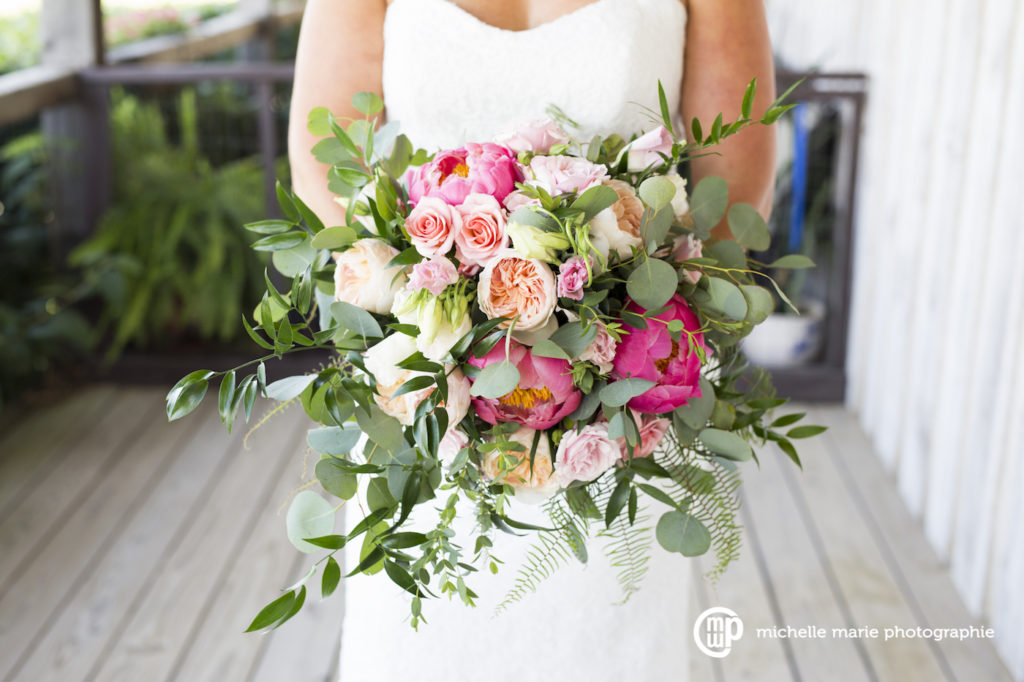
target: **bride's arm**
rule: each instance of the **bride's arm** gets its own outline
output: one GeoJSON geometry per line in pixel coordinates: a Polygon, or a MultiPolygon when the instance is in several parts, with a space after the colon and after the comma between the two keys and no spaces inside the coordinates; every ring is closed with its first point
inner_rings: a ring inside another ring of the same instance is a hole
{"type": "Polygon", "coordinates": [[[293,189],[327,225],[344,224],[344,211],[335,203],[327,189],[327,166],[316,161],[309,151],[317,140],[307,131],[306,124],[309,111],[323,105],[339,117],[362,117],[350,105],[351,96],[358,91],[370,91],[381,94],[381,65],[383,50],[383,23],[387,0],[307,0],[299,39],[291,104],[288,143],[293,189]]]}
{"type": "MultiPolygon", "coordinates": [[[[762,0],[687,0],[689,18],[687,31],[682,112],[687,125],[694,116],[701,121],[704,130],[709,130],[716,114],[724,111],[726,122],[738,116],[746,85],[756,76],[758,84],[753,115],[760,115],[775,98],[773,59],[762,0]]],[[[775,169],[775,131],[773,127],[752,126],[721,144],[717,149],[721,156],[709,156],[695,160],[692,165],[694,182],[711,175],[724,178],[729,184],[731,202],[741,201],[754,205],[766,218],[771,210],[775,169]]],[[[731,235],[724,221],[713,233],[718,237],[727,238],[731,235]]]]}

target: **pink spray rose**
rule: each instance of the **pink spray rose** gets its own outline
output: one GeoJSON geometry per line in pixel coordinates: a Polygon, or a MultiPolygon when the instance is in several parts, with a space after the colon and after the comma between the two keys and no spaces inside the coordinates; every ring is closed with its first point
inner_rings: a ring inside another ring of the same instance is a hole
{"type": "Polygon", "coordinates": [[[456,231],[462,222],[461,215],[440,198],[427,196],[418,202],[405,221],[405,227],[412,243],[420,254],[428,258],[446,255],[453,245],[456,231]]]}
{"type": "MultiPolygon", "coordinates": [[[[702,257],[702,242],[691,234],[686,234],[676,238],[673,244],[672,258],[679,262],[702,257]]],[[[688,281],[695,284],[699,281],[702,273],[698,270],[685,270],[685,276],[688,281]]]]}
{"type": "MultiPolygon", "coordinates": [[[[633,457],[638,458],[649,457],[660,443],[671,424],[671,420],[653,415],[645,415],[635,410],[630,410],[640,430],[640,443],[634,448],[633,457]]],[[[629,452],[625,438],[619,438],[615,440],[619,446],[624,460],[629,458],[629,452]]]]}
{"type": "Polygon", "coordinates": [[[410,199],[416,205],[423,197],[432,196],[440,198],[450,205],[459,205],[472,193],[489,194],[500,202],[514,189],[515,183],[522,175],[514,152],[506,147],[490,143],[482,144],[469,143],[465,147],[439,152],[431,162],[410,171],[407,177],[410,199]]]}
{"type": "Polygon", "coordinates": [[[613,466],[621,457],[620,447],[608,437],[608,423],[595,423],[585,426],[579,431],[572,429],[564,433],[557,450],[555,468],[559,484],[565,486],[574,481],[592,481],[613,466]]]}
{"type": "Polygon", "coordinates": [[[461,217],[454,236],[457,250],[457,259],[466,266],[478,266],[482,267],[492,260],[497,252],[507,247],[509,243],[505,214],[496,198],[487,194],[478,194],[474,193],[466,197],[465,201],[452,210],[461,217]]]}
{"type": "Polygon", "coordinates": [[[586,159],[562,155],[554,156],[536,156],[531,160],[527,173],[527,183],[543,187],[551,196],[571,192],[582,192],[608,178],[607,170],[605,166],[592,163],[586,159]]]}
{"type": "MultiPolygon", "coordinates": [[[[520,378],[518,385],[513,391],[497,399],[490,399],[474,396],[472,400],[477,416],[491,424],[502,422],[516,422],[533,429],[549,429],[577,408],[581,400],[581,394],[573,384],[570,365],[566,360],[534,356],[526,346],[512,339],[508,360],[519,370],[520,378]]],[[[469,364],[482,368],[494,363],[505,361],[505,348],[502,342],[481,358],[470,355],[469,364]]]]}
{"type": "Polygon", "coordinates": [[[587,264],[581,257],[573,256],[559,266],[559,270],[557,278],[557,292],[559,297],[565,297],[579,301],[584,297],[583,290],[589,280],[587,264]]]}
{"type": "Polygon", "coordinates": [[[663,165],[664,161],[661,155],[670,155],[673,144],[671,134],[663,125],[641,136],[627,146],[627,167],[630,172],[639,172],[652,165],[657,166],[663,165]]]}
{"type": "Polygon", "coordinates": [[[580,360],[589,361],[596,365],[602,374],[606,374],[612,370],[617,348],[617,342],[608,332],[603,322],[597,321],[598,333],[594,341],[589,344],[580,355],[580,360]]]}
{"type": "MultiPolygon", "coordinates": [[[[665,324],[652,320],[641,331],[625,323],[623,329],[624,333],[614,360],[613,377],[617,379],[626,378],[641,378],[653,381],[658,384],[629,402],[629,406],[645,414],[663,414],[686,404],[689,398],[703,395],[699,387],[701,360],[696,352],[691,351],[685,331],[678,343],[673,340],[665,324]]],[[[668,309],[655,318],[664,322],[681,320],[685,330],[695,334],[695,342],[707,351],[697,316],[683,299],[676,293],[668,303],[668,309]]],[[[625,309],[637,313],[642,313],[643,309],[630,300],[625,309]]]]}
{"type": "Polygon", "coordinates": [[[447,286],[458,282],[459,274],[454,264],[446,258],[439,257],[413,265],[407,286],[409,290],[415,291],[426,288],[435,296],[439,296],[447,286]]]}
{"type": "Polygon", "coordinates": [[[529,197],[520,190],[516,190],[507,195],[503,203],[504,206],[509,213],[513,212],[524,206],[532,206],[541,204],[539,199],[529,197]]]}
{"type": "Polygon", "coordinates": [[[524,125],[515,127],[512,131],[499,135],[495,142],[510,148],[516,152],[529,151],[546,155],[552,146],[569,143],[569,136],[559,125],[550,119],[536,119],[524,125]]]}
{"type": "Polygon", "coordinates": [[[461,430],[457,428],[450,427],[446,432],[439,444],[438,451],[438,459],[444,466],[446,470],[450,468],[459,452],[469,444],[468,436],[461,430]]]}

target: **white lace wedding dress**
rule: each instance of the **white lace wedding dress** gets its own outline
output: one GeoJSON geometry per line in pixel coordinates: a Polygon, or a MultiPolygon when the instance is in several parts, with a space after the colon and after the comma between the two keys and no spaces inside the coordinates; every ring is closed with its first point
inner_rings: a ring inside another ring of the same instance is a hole
{"type": "MultiPolygon", "coordinates": [[[[688,680],[688,652],[692,622],[688,613],[689,561],[653,547],[649,570],[640,590],[623,606],[616,570],[594,540],[587,566],[574,561],[541,585],[539,590],[497,617],[493,611],[513,582],[532,540],[498,533],[494,553],[506,563],[497,576],[485,571],[474,575],[470,586],[481,596],[476,609],[445,599],[425,600],[423,607],[428,623],[415,632],[408,625],[408,596],[383,575],[359,576],[344,581],[345,607],[340,666],[342,682],[400,681],[451,682],[557,680],[561,682],[643,682],[688,680]]],[[[595,134],[630,133],[652,128],[658,108],[657,81],[662,81],[672,110],[678,112],[686,15],[680,0],[598,0],[554,21],[526,31],[507,31],[488,25],[447,0],[393,0],[386,17],[383,83],[387,113],[418,146],[449,149],[468,140],[485,141],[516,123],[543,116],[548,104],[555,103],[582,127],[577,137],[586,142],[595,134]]],[[[538,508],[519,504],[510,515],[521,520],[545,523],[538,508]]],[[[463,546],[472,551],[471,522],[463,522],[463,546]]],[[[354,504],[346,513],[349,528],[362,516],[354,504]]],[[[350,569],[358,559],[354,550],[345,560],[350,569]]]]}

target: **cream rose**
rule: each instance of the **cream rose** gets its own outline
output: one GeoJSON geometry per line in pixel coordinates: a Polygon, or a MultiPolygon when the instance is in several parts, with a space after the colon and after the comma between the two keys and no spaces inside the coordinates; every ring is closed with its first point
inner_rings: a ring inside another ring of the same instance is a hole
{"type": "Polygon", "coordinates": [[[415,409],[419,404],[433,389],[427,388],[393,397],[399,387],[410,379],[424,374],[400,368],[397,365],[417,351],[415,340],[405,334],[395,333],[368,349],[364,355],[364,362],[367,370],[375,381],[377,392],[373,397],[382,410],[406,426],[413,425],[415,409]]]}
{"type": "MultiPolygon", "coordinates": [[[[477,294],[479,307],[490,318],[502,317],[517,318],[515,329],[528,332],[539,329],[547,325],[557,302],[555,277],[549,266],[539,260],[526,258],[513,250],[507,249],[498,253],[480,274],[477,294]]],[[[501,324],[506,328],[511,326],[511,320],[501,324]]]]}
{"type": "Polygon", "coordinates": [[[386,267],[391,260],[399,254],[398,250],[378,239],[359,239],[346,251],[332,254],[336,263],[334,278],[335,282],[335,299],[357,306],[372,313],[383,314],[390,312],[396,293],[404,287],[407,280],[402,268],[398,266],[386,267]]]}
{"type": "Polygon", "coordinates": [[[531,471],[530,452],[537,431],[524,426],[509,436],[509,440],[522,445],[526,450],[513,452],[491,451],[485,455],[482,464],[484,474],[488,479],[513,486],[516,499],[531,504],[537,504],[550,497],[559,489],[554,473],[549,442],[545,434],[541,433],[533,459],[533,466],[531,471]],[[502,467],[502,456],[513,461],[512,466],[502,467]]]}
{"type": "Polygon", "coordinates": [[[673,171],[665,176],[668,180],[672,182],[676,190],[671,202],[676,221],[680,220],[689,212],[688,199],[686,191],[687,184],[687,180],[681,177],[678,173],[673,171]]]}
{"type": "Polygon", "coordinates": [[[612,252],[620,259],[629,258],[632,253],[632,249],[641,247],[642,243],[640,228],[644,209],[642,203],[630,185],[618,180],[608,180],[603,183],[615,190],[619,197],[617,202],[594,217],[590,223],[591,240],[606,259],[612,252]],[[607,248],[603,248],[606,243],[607,248]]]}

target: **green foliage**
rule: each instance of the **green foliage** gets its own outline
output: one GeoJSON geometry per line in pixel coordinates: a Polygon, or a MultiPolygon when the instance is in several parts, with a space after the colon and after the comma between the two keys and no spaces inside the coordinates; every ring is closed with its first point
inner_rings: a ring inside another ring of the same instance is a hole
{"type": "Polygon", "coordinates": [[[239,337],[238,318],[257,301],[264,282],[262,262],[249,248],[252,239],[241,226],[261,216],[263,173],[257,161],[248,159],[213,167],[200,150],[195,93],[185,89],[180,98],[180,112],[176,125],[180,132],[180,143],[171,139],[167,124],[157,107],[121,92],[114,93],[111,117],[115,166],[114,200],[94,235],[71,254],[71,263],[84,269],[86,276],[102,296],[105,305],[98,326],[110,334],[108,358],[116,357],[126,345],[164,346],[193,334],[204,340],[230,341],[239,337]]]}
{"type": "Polygon", "coordinates": [[[42,137],[36,132],[12,139],[0,149],[0,299],[0,406],[25,388],[37,387],[58,368],[76,361],[92,344],[94,336],[87,322],[71,305],[81,294],[81,287],[76,286],[71,273],[62,272],[55,268],[49,242],[52,213],[50,206],[46,151],[42,137]]]}

